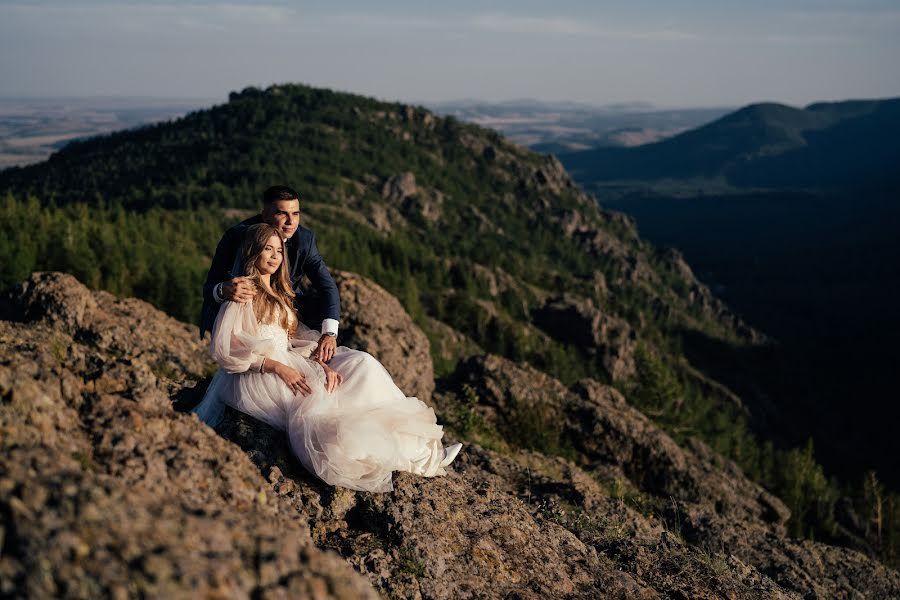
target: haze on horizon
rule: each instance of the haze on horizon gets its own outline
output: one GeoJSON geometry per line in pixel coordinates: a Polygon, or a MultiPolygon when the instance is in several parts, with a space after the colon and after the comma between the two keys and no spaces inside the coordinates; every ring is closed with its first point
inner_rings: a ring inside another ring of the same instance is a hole
{"type": "Polygon", "coordinates": [[[697,0],[687,5],[655,0],[617,6],[613,3],[566,0],[549,5],[534,0],[479,2],[469,0],[438,6],[392,0],[377,6],[357,0],[342,3],[308,2],[129,1],[95,0],[78,5],[62,0],[0,0],[0,96],[130,96],[219,98],[250,85],[299,82],[388,99],[430,103],[470,98],[494,102],[518,98],[596,104],[647,102],[659,107],[736,106],[765,100],[804,106],[812,101],[900,96],[900,6],[890,0],[761,0],[753,4],[731,0],[697,0]]]}

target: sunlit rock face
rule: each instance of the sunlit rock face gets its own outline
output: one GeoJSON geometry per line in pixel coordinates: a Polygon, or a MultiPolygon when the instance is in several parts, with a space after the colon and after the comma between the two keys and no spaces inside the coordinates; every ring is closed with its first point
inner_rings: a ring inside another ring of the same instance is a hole
{"type": "Polygon", "coordinates": [[[680,447],[613,388],[593,380],[581,380],[570,388],[525,364],[475,352],[435,391],[427,342],[394,298],[374,283],[351,273],[339,273],[347,339],[367,346],[409,390],[429,398],[447,427],[446,442],[463,439],[467,446],[446,477],[427,479],[398,473],[393,493],[370,494],[329,487],[303,470],[281,433],[230,409],[216,432],[186,411],[200,399],[212,367],[194,326],[179,323],[143,302],[90,291],[68,275],[39,272],[4,296],[0,326],[0,541],[0,594],[12,597],[169,597],[354,598],[399,597],[642,598],[687,597],[771,598],[898,597],[899,575],[857,552],[784,536],[785,506],[702,443],[692,440],[680,447]],[[402,364],[418,363],[406,374],[402,364]]]}

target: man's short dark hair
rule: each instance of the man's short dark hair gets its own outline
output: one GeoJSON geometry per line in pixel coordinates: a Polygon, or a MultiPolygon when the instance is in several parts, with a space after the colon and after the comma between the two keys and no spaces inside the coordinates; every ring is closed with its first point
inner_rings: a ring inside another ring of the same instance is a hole
{"type": "Polygon", "coordinates": [[[276,185],[270,187],[263,192],[263,204],[267,205],[273,202],[284,200],[299,200],[299,195],[295,190],[287,186],[281,185],[276,185]]]}

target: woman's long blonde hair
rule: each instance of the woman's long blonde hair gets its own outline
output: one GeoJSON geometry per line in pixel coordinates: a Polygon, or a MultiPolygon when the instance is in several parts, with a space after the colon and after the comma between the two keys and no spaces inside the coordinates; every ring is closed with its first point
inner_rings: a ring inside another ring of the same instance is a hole
{"type": "Polygon", "coordinates": [[[280,325],[291,334],[295,331],[298,319],[293,307],[293,302],[296,294],[291,287],[287,264],[288,259],[282,236],[276,228],[264,223],[248,226],[240,251],[241,263],[244,276],[251,280],[257,287],[257,293],[253,301],[254,312],[258,323],[275,323],[276,317],[280,325]],[[281,242],[283,253],[283,259],[277,270],[271,275],[269,288],[261,284],[261,273],[255,264],[273,235],[281,242]],[[294,316],[292,321],[288,315],[294,316]]]}

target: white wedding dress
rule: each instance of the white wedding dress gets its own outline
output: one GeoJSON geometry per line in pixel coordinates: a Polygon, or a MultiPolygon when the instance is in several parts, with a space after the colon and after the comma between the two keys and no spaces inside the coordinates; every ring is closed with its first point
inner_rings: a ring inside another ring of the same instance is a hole
{"type": "Polygon", "coordinates": [[[211,355],[220,367],[201,402],[194,410],[202,421],[214,427],[222,420],[226,404],[287,433],[292,449],[305,468],[329,484],[365,491],[384,492],[392,490],[392,471],[406,471],[428,477],[445,474],[444,468],[455,455],[446,457],[441,442],[443,428],[437,424],[434,410],[416,398],[405,396],[382,365],[368,353],[340,346],[328,365],[343,377],[343,382],[330,394],[325,389],[325,375],[321,366],[309,358],[317,344],[319,333],[300,324],[292,340],[278,324],[257,324],[251,303],[225,302],[221,307],[212,332],[211,355]],[[258,372],[264,356],[295,368],[304,375],[312,393],[308,395],[296,394],[275,374],[258,372]]]}

